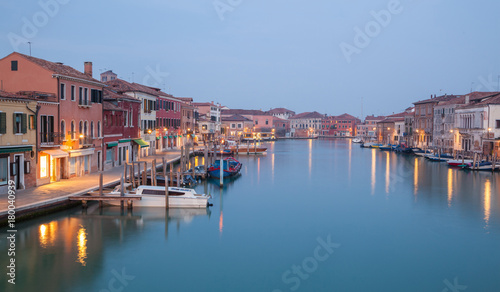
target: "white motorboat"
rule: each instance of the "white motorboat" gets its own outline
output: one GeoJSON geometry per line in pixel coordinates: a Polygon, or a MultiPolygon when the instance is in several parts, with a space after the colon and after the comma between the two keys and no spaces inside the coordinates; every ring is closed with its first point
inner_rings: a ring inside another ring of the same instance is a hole
{"type": "Polygon", "coordinates": [[[362,142],[361,138],[356,137],[352,139],[352,142],[355,143],[362,143],[362,142]]]}
{"type": "MultiPolygon", "coordinates": [[[[208,200],[211,196],[203,194],[197,194],[194,189],[174,187],[169,187],[169,208],[205,208],[209,205],[208,200]]],[[[166,200],[165,199],[165,187],[161,186],[152,186],[142,185],[136,188],[134,192],[125,193],[125,198],[127,195],[134,196],[141,196],[141,200],[134,201],[134,206],[145,207],[165,207],[166,200]]],[[[120,195],[119,191],[120,185],[114,191],[109,194],[114,195],[120,195]]],[[[109,201],[109,204],[114,205],[120,205],[120,201],[109,201]]]]}

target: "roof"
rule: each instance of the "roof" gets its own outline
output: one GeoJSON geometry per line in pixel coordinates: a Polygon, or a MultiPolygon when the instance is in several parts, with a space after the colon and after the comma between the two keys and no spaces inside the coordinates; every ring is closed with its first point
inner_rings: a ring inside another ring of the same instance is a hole
{"type": "Polygon", "coordinates": [[[130,83],[124,80],[120,79],[115,79],[108,81],[104,82],[104,84],[108,85],[111,89],[118,93],[131,92],[140,92],[148,94],[155,96],[158,96],[158,92],[157,92],[149,87],[145,86],[135,83],[130,83]]]}
{"type": "Polygon", "coordinates": [[[137,102],[141,102],[140,100],[131,96],[127,95],[121,94],[112,89],[108,87],[105,87],[103,91],[103,99],[124,99],[137,102]]]}
{"type": "Polygon", "coordinates": [[[482,95],[481,94],[482,98],[479,98],[477,94],[474,98],[475,99],[470,99],[471,102],[469,104],[465,104],[459,107],[460,109],[463,108],[468,108],[481,107],[486,105],[495,104],[500,104],[500,92],[491,92],[487,95],[482,95]]]}
{"type": "Polygon", "coordinates": [[[357,120],[359,119],[349,114],[345,113],[343,114],[338,116],[334,116],[333,119],[340,120],[357,120]]]}
{"type": "Polygon", "coordinates": [[[241,115],[237,114],[227,117],[223,117],[222,120],[223,121],[246,121],[251,122],[253,121],[241,115]]]}
{"type": "Polygon", "coordinates": [[[26,55],[19,53],[15,52],[10,55],[16,54],[26,59],[31,62],[36,64],[55,74],[59,74],[64,76],[77,78],[85,80],[102,84],[103,83],[69,66],[65,65],[61,63],[57,63],[38,58],[26,55]]]}
{"type": "Polygon", "coordinates": [[[193,102],[192,105],[195,106],[216,106],[215,104],[207,102],[193,102]]]}
{"type": "Polygon", "coordinates": [[[35,97],[34,99],[33,97],[19,94],[8,92],[1,90],[0,91],[0,99],[16,99],[28,101],[35,101],[35,97]]]}
{"type": "Polygon", "coordinates": [[[255,110],[237,109],[228,109],[226,110],[222,110],[222,115],[237,115],[235,114],[242,115],[267,115],[267,114],[260,110],[255,110]]]}
{"type": "Polygon", "coordinates": [[[365,121],[368,120],[381,120],[385,119],[385,116],[378,116],[370,115],[372,116],[367,116],[365,117],[365,121]]]}
{"type": "Polygon", "coordinates": [[[295,114],[295,112],[287,109],[285,108],[273,108],[275,109],[271,109],[266,113],[273,114],[277,114],[290,113],[295,114]]]}
{"type": "Polygon", "coordinates": [[[112,102],[108,101],[103,101],[103,110],[114,111],[123,111],[123,109],[113,104],[112,102]]]}
{"type": "Polygon", "coordinates": [[[295,115],[289,118],[292,119],[304,119],[311,118],[309,119],[321,118],[321,119],[325,117],[324,115],[319,113],[315,111],[313,112],[306,112],[295,115]]]}
{"type": "Polygon", "coordinates": [[[394,117],[390,118],[390,117],[387,118],[377,122],[378,123],[389,123],[402,122],[404,121],[404,117],[402,116],[397,116],[399,117],[394,117]]]}
{"type": "Polygon", "coordinates": [[[428,99],[415,102],[413,104],[417,105],[418,104],[433,103],[437,103],[442,101],[446,101],[459,97],[459,95],[448,95],[446,94],[444,95],[428,99]]]}
{"type": "Polygon", "coordinates": [[[189,97],[175,97],[175,98],[180,100],[184,102],[192,102],[193,100],[193,98],[189,97]]]}

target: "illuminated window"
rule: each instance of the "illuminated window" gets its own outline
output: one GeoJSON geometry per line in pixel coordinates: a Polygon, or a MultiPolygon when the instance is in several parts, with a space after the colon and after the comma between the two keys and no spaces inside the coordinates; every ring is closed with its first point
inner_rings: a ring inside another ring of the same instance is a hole
{"type": "Polygon", "coordinates": [[[0,185],[6,185],[8,181],[8,157],[1,157],[0,160],[0,185]]]}
{"type": "Polygon", "coordinates": [[[46,155],[42,156],[40,156],[40,177],[43,178],[47,177],[48,175],[48,156],[46,155]]]}

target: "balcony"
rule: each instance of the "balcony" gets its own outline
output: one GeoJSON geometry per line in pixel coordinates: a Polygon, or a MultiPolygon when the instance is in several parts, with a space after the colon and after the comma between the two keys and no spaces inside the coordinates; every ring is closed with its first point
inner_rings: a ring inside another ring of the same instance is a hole
{"type": "Polygon", "coordinates": [[[90,108],[91,106],[91,101],[89,100],[80,100],[78,106],[81,108],[90,108]]]}
{"type": "Polygon", "coordinates": [[[92,137],[79,137],[78,139],[80,148],[94,147],[93,146],[93,142],[94,138],[92,137]]]}
{"type": "Polygon", "coordinates": [[[47,133],[40,133],[40,145],[43,147],[52,147],[61,145],[64,138],[64,134],[63,133],[55,132],[51,132],[47,133]]]}

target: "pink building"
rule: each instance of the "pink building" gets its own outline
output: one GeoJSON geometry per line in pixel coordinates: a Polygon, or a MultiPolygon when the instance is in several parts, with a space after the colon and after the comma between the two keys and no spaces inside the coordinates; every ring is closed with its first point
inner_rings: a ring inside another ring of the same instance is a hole
{"type": "Polygon", "coordinates": [[[52,62],[14,52],[0,60],[0,77],[4,90],[11,92],[37,92],[41,98],[47,95],[47,101],[41,103],[41,107],[37,117],[39,132],[38,170],[39,174],[37,181],[38,185],[76,176],[81,176],[102,169],[103,150],[102,127],[102,90],[105,85],[92,77],[92,62],[84,62],[84,73],[61,63],[52,62]],[[40,172],[40,168],[51,170],[48,172],[40,172]],[[49,96],[56,96],[52,101],[49,96]]]}

